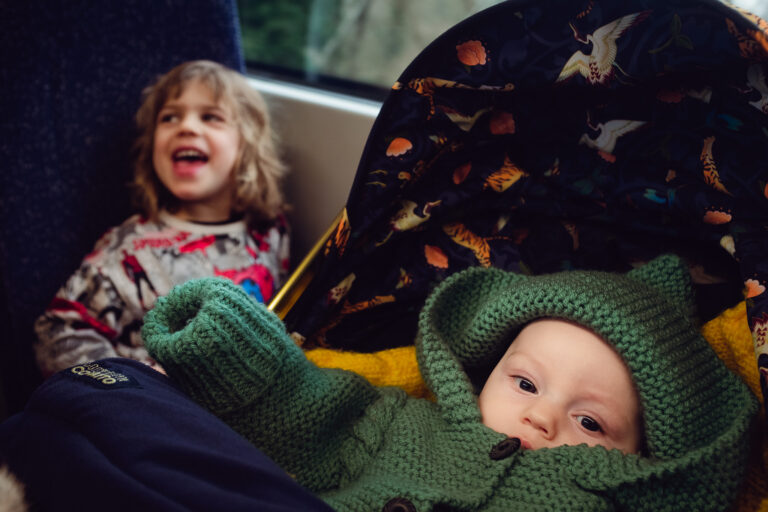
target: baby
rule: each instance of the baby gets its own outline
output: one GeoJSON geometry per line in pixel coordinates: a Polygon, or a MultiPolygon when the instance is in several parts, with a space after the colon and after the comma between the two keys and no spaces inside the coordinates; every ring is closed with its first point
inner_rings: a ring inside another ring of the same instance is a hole
{"type": "Polygon", "coordinates": [[[744,474],[750,424],[758,404],[740,379],[728,371],[690,321],[692,298],[687,268],[677,257],[663,256],[627,274],[577,271],[530,277],[494,269],[473,268],[448,277],[428,298],[420,317],[416,347],[420,370],[435,400],[416,399],[395,388],[376,388],[349,371],[316,368],[295,345],[277,318],[235,286],[222,279],[201,279],[177,287],[147,315],[143,333],[147,348],[180,387],[275,460],[282,467],[337,510],[706,510],[724,510],[733,501],[744,474]]]}
{"type": "Polygon", "coordinates": [[[605,342],[590,330],[570,322],[557,319],[539,319],[523,328],[489,376],[477,400],[483,423],[494,430],[519,439],[523,449],[535,449],[585,443],[590,446],[599,445],[620,450],[625,453],[636,453],[640,451],[642,427],[640,401],[629,372],[621,357],[605,342]]]}

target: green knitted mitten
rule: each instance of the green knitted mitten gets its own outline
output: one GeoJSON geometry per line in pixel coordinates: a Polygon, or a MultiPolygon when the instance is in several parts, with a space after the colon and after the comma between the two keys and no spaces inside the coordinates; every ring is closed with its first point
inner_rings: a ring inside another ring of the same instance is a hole
{"type": "Polygon", "coordinates": [[[169,375],[194,399],[216,413],[222,413],[255,400],[271,386],[284,363],[286,350],[295,346],[278,317],[248,296],[241,288],[222,278],[205,278],[188,282],[171,290],[167,297],[159,298],[156,305],[145,317],[142,335],[150,355],[160,363],[169,375]]]}

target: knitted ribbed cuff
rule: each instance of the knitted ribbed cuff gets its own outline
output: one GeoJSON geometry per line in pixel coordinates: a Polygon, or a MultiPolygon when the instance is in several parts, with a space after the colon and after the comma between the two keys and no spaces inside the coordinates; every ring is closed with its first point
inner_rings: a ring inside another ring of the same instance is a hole
{"type": "Polygon", "coordinates": [[[228,280],[220,278],[204,278],[190,281],[173,289],[166,297],[158,299],[157,304],[145,317],[142,335],[149,353],[163,366],[170,378],[178,383],[195,400],[217,413],[247,404],[259,397],[273,382],[280,371],[286,349],[292,342],[279,318],[247,295],[242,288],[228,280]]]}

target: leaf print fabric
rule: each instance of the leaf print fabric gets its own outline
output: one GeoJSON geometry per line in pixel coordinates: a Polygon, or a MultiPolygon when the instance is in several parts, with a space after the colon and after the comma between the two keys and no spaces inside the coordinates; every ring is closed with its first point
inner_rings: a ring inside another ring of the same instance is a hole
{"type": "MultiPolygon", "coordinates": [[[[743,290],[754,338],[768,311],[768,159],[768,24],[752,15],[709,0],[551,0],[543,2],[530,0],[501,3],[455,26],[427,47],[396,81],[369,136],[346,207],[344,234],[329,241],[321,270],[286,319],[289,328],[306,336],[306,344],[369,351],[413,343],[417,316],[427,294],[441,279],[472,265],[492,266],[523,273],[542,273],[581,267],[623,271],[664,251],[674,251],[743,290]]],[[[765,363],[763,378],[768,374],[768,344],[759,344],[756,357],[765,363]]]]}

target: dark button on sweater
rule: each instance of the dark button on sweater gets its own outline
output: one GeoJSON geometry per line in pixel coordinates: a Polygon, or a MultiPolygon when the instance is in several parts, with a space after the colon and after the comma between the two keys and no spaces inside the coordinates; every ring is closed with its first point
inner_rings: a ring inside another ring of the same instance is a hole
{"type": "Polygon", "coordinates": [[[515,453],[520,447],[521,442],[519,438],[507,438],[494,446],[490,452],[491,459],[496,460],[501,460],[515,453]]]}
{"type": "Polygon", "coordinates": [[[383,512],[416,512],[415,506],[407,499],[400,497],[389,500],[382,509],[383,512]]]}

